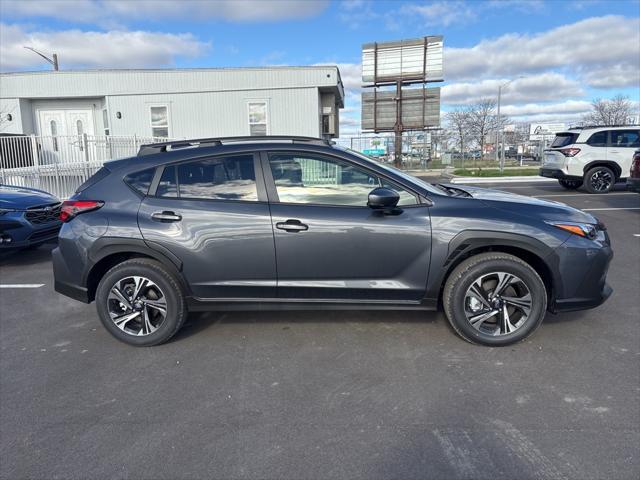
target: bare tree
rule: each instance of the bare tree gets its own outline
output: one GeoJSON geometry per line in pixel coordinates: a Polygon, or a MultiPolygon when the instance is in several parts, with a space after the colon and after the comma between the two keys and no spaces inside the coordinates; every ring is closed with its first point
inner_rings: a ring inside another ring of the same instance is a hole
{"type": "Polygon", "coordinates": [[[469,135],[470,123],[470,112],[468,108],[462,108],[460,107],[447,113],[445,118],[447,122],[448,128],[456,142],[459,147],[463,160],[464,158],[464,154],[469,135]]]}
{"type": "Polygon", "coordinates": [[[628,96],[618,95],[609,100],[605,99],[597,99],[592,102],[592,111],[583,117],[583,122],[588,125],[601,125],[605,126],[614,125],[625,125],[629,123],[629,118],[632,114],[632,105],[628,96]]]}
{"type": "MultiPolygon", "coordinates": [[[[469,131],[472,137],[479,146],[481,159],[484,154],[484,147],[489,134],[494,133],[498,127],[498,121],[496,113],[496,102],[492,99],[484,99],[469,108],[469,131]]],[[[501,117],[500,123],[503,125],[507,122],[507,117],[501,117]]]]}

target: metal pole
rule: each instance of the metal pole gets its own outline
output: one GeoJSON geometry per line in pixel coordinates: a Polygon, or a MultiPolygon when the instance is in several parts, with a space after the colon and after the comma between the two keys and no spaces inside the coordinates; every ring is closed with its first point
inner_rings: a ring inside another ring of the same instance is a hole
{"type": "Polygon", "coordinates": [[[58,71],[59,70],[58,57],[56,53],[52,54],[53,62],[54,71],[58,71]]]}
{"type": "Polygon", "coordinates": [[[401,168],[402,164],[402,94],[401,83],[399,80],[396,85],[397,92],[396,93],[396,122],[394,130],[395,130],[395,154],[394,163],[397,168],[401,168]]]}
{"type": "Polygon", "coordinates": [[[499,153],[499,136],[501,121],[500,107],[501,105],[501,92],[502,86],[499,86],[498,90],[497,113],[497,122],[495,154],[496,161],[499,161],[500,171],[502,175],[504,167],[502,159],[499,153]]]}

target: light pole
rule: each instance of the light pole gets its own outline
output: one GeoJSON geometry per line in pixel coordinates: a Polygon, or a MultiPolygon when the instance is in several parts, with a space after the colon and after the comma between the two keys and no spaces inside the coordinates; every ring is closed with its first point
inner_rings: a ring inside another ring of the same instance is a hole
{"type": "Polygon", "coordinates": [[[54,71],[58,71],[59,70],[58,59],[56,52],[52,54],[52,58],[50,58],[33,48],[32,47],[24,46],[24,48],[29,50],[35,53],[44,59],[53,66],[54,71]]]}
{"type": "Polygon", "coordinates": [[[500,155],[500,149],[499,145],[501,128],[501,95],[502,89],[506,88],[510,84],[514,81],[524,77],[520,76],[510,80],[498,86],[497,109],[497,120],[495,144],[495,159],[499,164],[500,174],[502,174],[504,169],[504,155],[500,155]]]}

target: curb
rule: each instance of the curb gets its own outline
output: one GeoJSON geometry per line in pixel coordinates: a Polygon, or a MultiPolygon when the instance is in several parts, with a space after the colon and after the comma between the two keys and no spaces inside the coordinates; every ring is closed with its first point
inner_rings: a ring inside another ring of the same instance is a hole
{"type": "Polygon", "coordinates": [[[508,176],[506,177],[455,177],[451,178],[450,183],[454,184],[471,183],[481,184],[488,183],[506,183],[529,182],[557,182],[557,179],[535,176],[508,176]]]}

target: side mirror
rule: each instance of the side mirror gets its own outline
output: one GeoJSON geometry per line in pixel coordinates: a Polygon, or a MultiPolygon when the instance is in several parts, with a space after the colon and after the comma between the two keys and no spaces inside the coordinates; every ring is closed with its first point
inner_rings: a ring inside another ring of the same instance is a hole
{"type": "Polygon", "coordinates": [[[368,196],[368,206],[373,209],[392,210],[396,207],[399,201],[399,194],[390,188],[378,187],[371,191],[368,196]]]}

